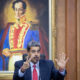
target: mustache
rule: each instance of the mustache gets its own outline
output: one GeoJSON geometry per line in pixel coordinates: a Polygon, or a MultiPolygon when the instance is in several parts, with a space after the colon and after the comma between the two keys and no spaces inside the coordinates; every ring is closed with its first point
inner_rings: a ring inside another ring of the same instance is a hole
{"type": "Polygon", "coordinates": [[[38,56],[34,56],[34,58],[40,58],[38,56]]]}

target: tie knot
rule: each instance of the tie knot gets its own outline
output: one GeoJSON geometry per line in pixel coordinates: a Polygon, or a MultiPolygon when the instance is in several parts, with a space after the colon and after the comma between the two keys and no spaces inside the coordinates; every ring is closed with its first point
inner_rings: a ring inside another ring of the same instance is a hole
{"type": "Polygon", "coordinates": [[[33,67],[36,68],[36,65],[34,63],[33,67]]]}

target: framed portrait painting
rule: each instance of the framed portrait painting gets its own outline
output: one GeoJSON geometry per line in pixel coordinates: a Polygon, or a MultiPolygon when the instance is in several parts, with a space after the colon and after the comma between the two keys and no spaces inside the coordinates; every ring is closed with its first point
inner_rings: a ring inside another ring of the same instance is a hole
{"type": "Polygon", "coordinates": [[[52,0],[0,0],[0,79],[5,79],[5,76],[8,76],[9,79],[12,79],[12,77],[14,70],[14,65],[16,61],[21,60],[23,59],[22,55],[25,53],[27,53],[26,49],[29,42],[33,40],[41,42],[40,43],[41,47],[41,51],[40,53],[45,55],[46,59],[52,59],[52,55],[54,54],[55,50],[55,46],[54,46],[52,51],[52,47],[53,43],[54,45],[55,40],[52,36],[52,32],[56,32],[53,30],[55,30],[54,26],[55,24],[55,20],[54,22],[55,16],[54,18],[55,13],[54,9],[55,5],[55,0],[52,1],[52,0]],[[23,4],[22,6],[17,4],[19,2],[17,1],[21,1],[23,4]]]}

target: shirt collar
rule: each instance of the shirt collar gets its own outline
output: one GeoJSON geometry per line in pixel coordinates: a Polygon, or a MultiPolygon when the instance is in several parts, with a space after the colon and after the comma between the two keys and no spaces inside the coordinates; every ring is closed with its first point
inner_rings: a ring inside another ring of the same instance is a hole
{"type": "MultiPolygon", "coordinates": [[[[35,64],[37,69],[38,67],[39,69],[39,61],[35,64]]],[[[30,62],[30,66],[33,67],[34,63],[30,62]]]]}

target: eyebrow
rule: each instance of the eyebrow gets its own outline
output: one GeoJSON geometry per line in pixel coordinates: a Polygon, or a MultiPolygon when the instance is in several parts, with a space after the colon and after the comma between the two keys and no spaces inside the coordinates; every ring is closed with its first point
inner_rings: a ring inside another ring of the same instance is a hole
{"type": "Polygon", "coordinates": [[[38,50],[30,50],[33,51],[40,51],[40,49],[38,50]]]}

